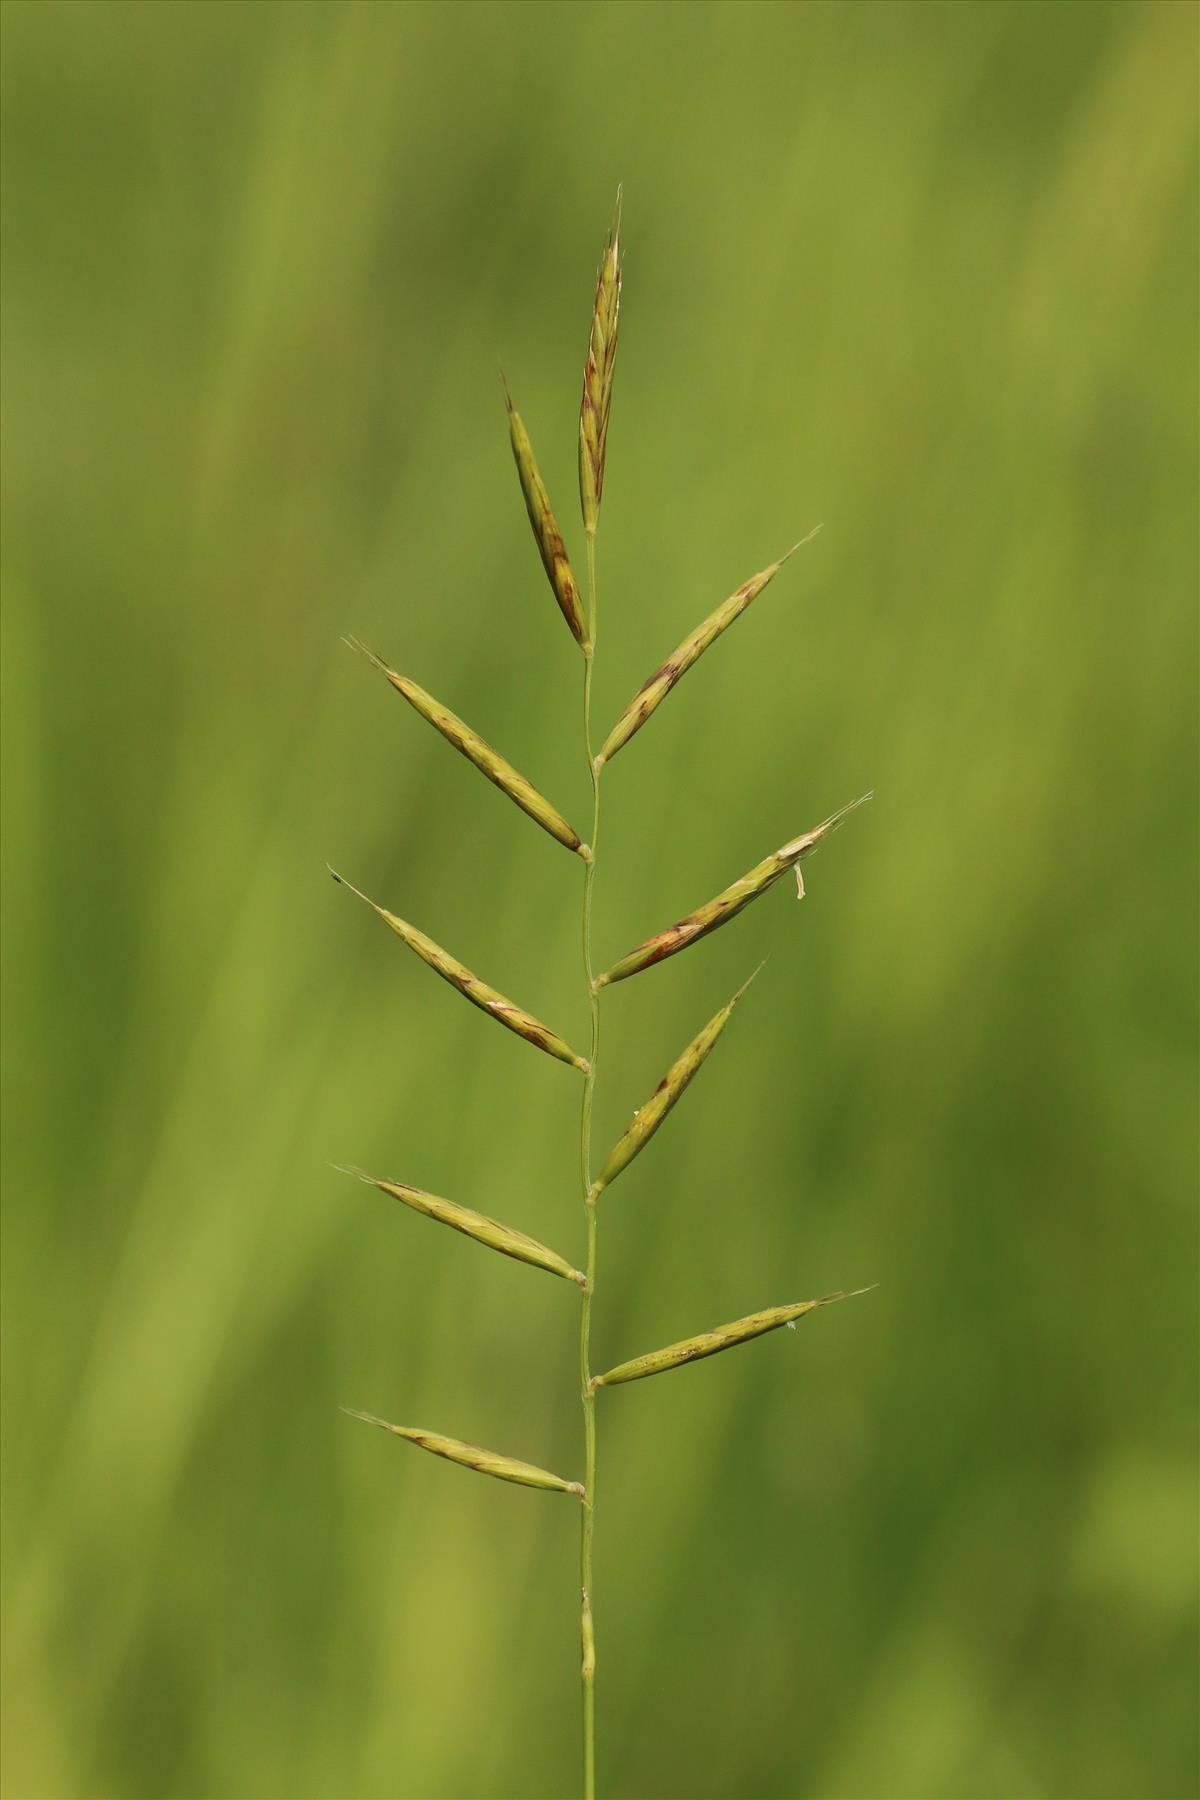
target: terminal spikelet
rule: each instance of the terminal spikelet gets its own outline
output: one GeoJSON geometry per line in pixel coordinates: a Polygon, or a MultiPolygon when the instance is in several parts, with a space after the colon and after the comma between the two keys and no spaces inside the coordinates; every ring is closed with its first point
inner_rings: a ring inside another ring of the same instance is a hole
{"type": "Polygon", "coordinates": [[[621,284],[620,231],[621,192],[618,188],[616,211],[600,265],[585,367],[579,431],[579,471],[582,518],[588,536],[596,535],[604,480],[606,447],[618,334],[621,284]]]}

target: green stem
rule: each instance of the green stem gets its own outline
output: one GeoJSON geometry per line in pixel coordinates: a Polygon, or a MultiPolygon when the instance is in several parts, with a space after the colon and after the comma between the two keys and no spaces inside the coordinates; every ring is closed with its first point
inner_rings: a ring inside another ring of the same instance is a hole
{"type": "Polygon", "coordinates": [[[583,1290],[580,1329],[580,1375],[585,1438],[585,1493],[582,1505],[580,1557],[584,1800],[595,1800],[595,1646],[592,1607],[593,1586],[592,1554],[596,1484],[595,1394],[591,1387],[590,1333],[597,1264],[597,1225],[595,1199],[591,1190],[591,1124],[600,1035],[599,996],[594,984],[591,947],[592,901],[600,823],[600,771],[593,753],[591,735],[591,698],[597,611],[595,540],[591,533],[587,539],[589,606],[588,644],[585,653],[583,710],[584,738],[593,794],[593,822],[590,842],[591,856],[586,864],[582,914],[583,961],[590,1005],[591,1047],[581,1109],[581,1178],[587,1225],[587,1287],[583,1290]]]}

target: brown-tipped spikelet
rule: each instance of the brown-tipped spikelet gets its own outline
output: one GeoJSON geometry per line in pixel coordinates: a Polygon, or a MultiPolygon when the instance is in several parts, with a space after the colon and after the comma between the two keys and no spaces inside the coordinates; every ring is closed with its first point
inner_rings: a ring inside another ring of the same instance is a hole
{"type": "Polygon", "coordinates": [[[868,792],[811,830],[786,844],[701,907],[637,947],[594,980],[597,989],[626,978],[673,955],[730,920],[769,888],[832,833],[850,814],[873,796],[868,792]]]}
{"type": "Polygon", "coordinates": [[[589,1065],[556,1033],[480,979],[455,958],[414,926],[378,905],[330,868],[331,876],[368,905],[422,960],[473,1004],[516,1034],[558,1060],[570,1064],[586,1075],[589,1065]]]}
{"type": "Polygon", "coordinates": [[[795,552],[815,536],[820,527],[816,527],[774,563],[752,577],[695,629],[647,680],[626,706],[610,732],[598,756],[599,763],[610,760],[644,724],[677,682],[693,665],[708,647],[734,623],[795,552]]]}
{"type": "Polygon", "coordinates": [[[480,735],[416,683],[392,669],[379,657],[356,639],[347,639],[348,643],[367,657],[384,675],[397,692],[450,743],[520,808],[561,844],[588,859],[590,852],[571,825],[547,799],[480,735]]]}
{"type": "Polygon", "coordinates": [[[579,432],[579,471],[582,518],[588,536],[596,535],[604,480],[606,445],[618,334],[621,281],[620,247],[619,243],[621,192],[618,188],[616,211],[599,270],[585,369],[579,432]]]}
{"type": "Polygon", "coordinates": [[[564,542],[539,471],[527,431],[504,385],[513,452],[530,521],[548,579],[567,624],[581,647],[587,648],[587,629],[582,601],[567,555],[564,542]]]}
{"type": "Polygon", "coordinates": [[[411,1186],[372,1176],[360,1170],[348,1168],[342,1170],[422,1214],[443,1223],[502,1254],[559,1276],[582,1287],[587,1285],[586,1276],[561,1256],[536,1240],[485,1215],[411,1186]]]}
{"type": "Polygon", "coordinates": [[[427,1451],[494,1478],[537,1489],[565,1492],[581,1497],[585,1494],[582,1484],[570,1481],[538,1467],[441,1434],[418,1428],[401,1427],[356,1409],[342,1408],[347,1415],[374,1425],[427,1451]]]}
{"type": "Polygon", "coordinates": [[[813,1300],[771,1308],[742,1318],[692,1338],[680,1341],[622,1364],[592,1380],[592,1388],[616,1385],[650,1376],[717,1353],[794,1322],[813,1310],[846,1298],[855,1297],[870,1290],[861,1289],[850,1292],[838,1292],[813,1300]]]}
{"type": "Polygon", "coordinates": [[[754,978],[753,975],[702,1029],[673,1064],[648,1100],[635,1114],[629,1126],[613,1148],[591,1191],[593,1199],[619,1175],[647,1144],[698,1072],[717,1042],[729,1021],[737,1004],[754,978]]]}

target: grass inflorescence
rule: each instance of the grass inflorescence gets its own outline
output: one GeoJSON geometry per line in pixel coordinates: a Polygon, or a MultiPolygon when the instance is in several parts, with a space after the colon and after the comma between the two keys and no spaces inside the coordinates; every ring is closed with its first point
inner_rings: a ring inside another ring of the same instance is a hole
{"type": "Polygon", "coordinates": [[[600,1055],[600,996],[609,985],[643,972],[726,924],[792,870],[803,895],[800,865],[863,801],[858,799],[779,848],[713,898],[598,973],[592,963],[592,913],[601,823],[601,780],[604,767],[639,732],[677,683],[752,603],[817,528],[743,584],[686,637],[626,706],[597,751],[592,744],[592,689],[597,637],[597,548],[619,328],[622,269],[619,194],[617,212],[602,255],[588,340],[579,423],[579,486],[586,551],[586,599],[581,591],[524,422],[504,384],[511,444],[530,525],[552,595],[582,655],[583,731],[593,816],[588,840],[479,733],[412,680],[351,639],[416,711],[496,786],[584,864],[581,928],[590,1035],[587,1055],[488,984],[407,920],[359,895],[414,953],[474,1005],[581,1076],[580,1181],[587,1244],[583,1268],[524,1233],[458,1202],[442,1199],[403,1182],[348,1171],[413,1211],[443,1224],[508,1257],[559,1276],[580,1289],[579,1390],[583,1427],[584,1479],[573,1479],[424,1428],[397,1425],[349,1408],[350,1414],[452,1462],[508,1482],[573,1495],[581,1504],[579,1597],[585,1800],[595,1796],[596,1646],[593,1546],[598,1467],[596,1397],[600,1391],[679,1368],[786,1326],[848,1294],[839,1293],[765,1309],[595,1373],[591,1364],[591,1328],[597,1296],[599,1202],[608,1188],[648,1145],[711,1055],[750,983],[749,979],[688,1043],[593,1174],[592,1119],[600,1055]]]}

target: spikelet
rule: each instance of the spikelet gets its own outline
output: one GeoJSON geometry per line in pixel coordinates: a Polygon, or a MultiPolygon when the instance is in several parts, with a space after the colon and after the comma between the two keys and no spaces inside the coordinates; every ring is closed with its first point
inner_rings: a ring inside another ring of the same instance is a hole
{"type": "Polygon", "coordinates": [[[539,471],[527,431],[513,404],[505,383],[505,394],[513,452],[530,521],[546,573],[562,613],[577,642],[586,649],[588,636],[582,600],[568,559],[564,543],[539,471]]]}
{"type": "Polygon", "coordinates": [[[794,1322],[813,1310],[846,1298],[854,1297],[871,1290],[832,1293],[819,1299],[771,1308],[742,1318],[692,1338],[680,1341],[622,1364],[590,1381],[592,1389],[616,1385],[650,1376],[717,1353],[794,1322]]]}
{"type": "Polygon", "coordinates": [[[717,1042],[729,1021],[737,1004],[754,978],[753,975],[717,1014],[712,1017],[672,1065],[649,1099],[635,1114],[630,1124],[611,1152],[591,1191],[592,1200],[619,1175],[647,1144],[696,1075],[717,1042]]]}
{"type": "Polygon", "coordinates": [[[397,692],[450,743],[520,808],[561,844],[589,861],[591,852],[560,812],[523,776],[481,736],[415,682],[392,669],[379,657],[356,639],[345,640],[369,659],[384,675],[397,692]]]}
{"type": "Polygon", "coordinates": [[[596,990],[632,975],[673,955],[730,920],[768,889],[833,832],[847,816],[873,796],[868,792],[811,830],[786,844],[701,907],[648,940],[595,979],[596,990]]]}
{"type": "Polygon", "coordinates": [[[621,268],[619,240],[621,193],[618,188],[616,210],[599,271],[585,370],[579,429],[579,471],[582,518],[588,536],[596,535],[604,480],[606,445],[618,334],[621,281],[621,268]]]}
{"type": "Polygon", "coordinates": [[[816,537],[819,525],[776,561],[752,577],[695,629],[648,679],[629,702],[613,727],[598,756],[600,764],[610,759],[643,725],[678,681],[692,666],[709,646],[735,622],[795,552],[816,537]]]}
{"type": "Polygon", "coordinates": [[[583,1498],[584,1487],[538,1467],[441,1434],[418,1428],[401,1427],[356,1409],[341,1408],[347,1415],[374,1425],[427,1451],[494,1478],[533,1488],[570,1493],[583,1498]]]}
{"type": "Polygon", "coordinates": [[[414,926],[378,905],[330,868],[331,876],[368,905],[422,960],[473,1004],[494,1018],[508,1029],[558,1060],[570,1064],[586,1075],[589,1065],[561,1037],[480,979],[446,951],[414,926]]]}
{"type": "Polygon", "coordinates": [[[349,1174],[426,1216],[444,1223],[499,1253],[552,1273],[586,1288],[588,1278],[562,1257],[538,1241],[483,1214],[410,1186],[375,1177],[353,1168],[343,1168],[341,1172],[349,1174]]]}

